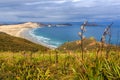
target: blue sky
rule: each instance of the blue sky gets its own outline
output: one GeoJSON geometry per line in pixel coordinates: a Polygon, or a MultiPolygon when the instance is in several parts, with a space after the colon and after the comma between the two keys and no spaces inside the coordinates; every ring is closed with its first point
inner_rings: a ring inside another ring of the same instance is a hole
{"type": "Polygon", "coordinates": [[[92,21],[113,21],[120,20],[120,0],[0,0],[0,21],[4,21],[2,22],[9,21],[14,22],[16,21],[21,22],[25,21],[25,22],[29,21],[40,22],[65,22],[63,21],[70,22],[74,22],[83,21],[87,19],[87,20],[92,21]]]}

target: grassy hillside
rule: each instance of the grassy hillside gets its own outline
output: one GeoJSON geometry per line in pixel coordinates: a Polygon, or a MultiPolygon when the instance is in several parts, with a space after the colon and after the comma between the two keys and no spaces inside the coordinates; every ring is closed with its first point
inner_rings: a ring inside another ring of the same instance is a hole
{"type": "MultiPolygon", "coordinates": [[[[101,43],[97,41],[93,38],[91,37],[92,38],[87,38],[83,40],[83,45],[84,51],[90,51],[88,52],[92,51],[96,51],[101,47],[101,43]]],[[[63,50],[77,51],[81,51],[81,41],[79,40],[77,41],[69,42],[65,43],[58,48],[58,50],[64,51],[63,50]]],[[[104,51],[108,49],[109,47],[111,51],[117,51],[115,50],[120,51],[120,46],[116,46],[107,44],[104,44],[103,49],[104,51]]]]}
{"type": "Polygon", "coordinates": [[[104,50],[101,53],[97,54],[96,52],[100,47],[100,43],[95,40],[94,38],[86,39],[85,38],[84,43],[83,47],[89,52],[84,52],[84,56],[82,58],[81,47],[80,49],[81,41],[77,41],[65,43],[65,44],[58,48],[58,50],[49,50],[46,48],[30,42],[24,39],[13,37],[8,35],[4,33],[0,33],[0,62],[1,66],[0,67],[0,80],[120,80],[120,47],[112,46],[113,45],[104,46],[104,50]],[[107,57],[106,56],[106,50],[109,46],[110,47],[110,51],[107,57]],[[17,52],[20,51],[29,51],[24,53],[21,52],[17,52]],[[67,52],[62,52],[64,50],[67,52]],[[39,52],[34,52],[36,51],[41,51],[39,52]],[[9,51],[13,51],[14,52],[9,52],[9,51]]]}
{"type": "Polygon", "coordinates": [[[110,52],[109,56],[106,60],[105,53],[105,52],[97,57],[96,58],[96,53],[85,54],[84,56],[84,60],[81,59],[81,53],[78,52],[74,53],[64,53],[66,54],[56,51],[50,51],[46,53],[43,52],[41,53],[38,52],[33,54],[25,53],[26,54],[18,53],[3,52],[1,53],[0,51],[0,65],[1,63],[0,70],[0,80],[120,80],[120,52],[116,53],[117,52],[110,52]]]}
{"type": "Polygon", "coordinates": [[[30,51],[34,52],[39,51],[45,51],[49,49],[40,45],[35,44],[27,40],[20,38],[11,36],[5,33],[0,32],[0,51],[10,51],[14,52],[23,51],[30,51]]]}

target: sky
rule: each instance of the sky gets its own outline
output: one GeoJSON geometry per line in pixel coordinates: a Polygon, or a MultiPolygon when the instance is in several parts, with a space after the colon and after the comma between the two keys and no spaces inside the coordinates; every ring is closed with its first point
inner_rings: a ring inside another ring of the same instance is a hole
{"type": "Polygon", "coordinates": [[[93,21],[119,21],[120,19],[120,0],[0,0],[0,22],[26,22],[30,21],[37,22],[78,22],[86,20],[93,21]]]}

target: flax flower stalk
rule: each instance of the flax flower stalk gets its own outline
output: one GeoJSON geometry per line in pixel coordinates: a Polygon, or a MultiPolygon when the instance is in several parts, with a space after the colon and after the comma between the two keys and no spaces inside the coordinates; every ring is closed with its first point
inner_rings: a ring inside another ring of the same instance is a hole
{"type": "MultiPolygon", "coordinates": [[[[101,47],[101,51],[103,51],[104,44],[106,44],[106,36],[109,36],[108,42],[110,45],[111,39],[111,27],[113,23],[109,25],[107,25],[109,26],[105,29],[101,39],[102,46],[101,47]]],[[[106,50],[106,56],[107,58],[110,51],[110,47],[108,46],[106,50]]]]}
{"type": "Polygon", "coordinates": [[[88,22],[86,21],[81,25],[80,30],[82,31],[77,34],[80,36],[81,40],[81,47],[82,59],[83,61],[84,55],[84,50],[83,45],[83,41],[85,37],[84,34],[86,31],[85,25],[86,26],[88,22]]]}

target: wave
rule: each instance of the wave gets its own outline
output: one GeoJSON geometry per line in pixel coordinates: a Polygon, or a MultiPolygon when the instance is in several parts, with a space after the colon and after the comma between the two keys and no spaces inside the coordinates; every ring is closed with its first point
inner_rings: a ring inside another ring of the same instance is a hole
{"type": "Polygon", "coordinates": [[[49,38],[45,37],[41,35],[36,35],[35,32],[35,30],[38,28],[34,29],[30,31],[29,32],[29,33],[37,42],[41,44],[41,43],[47,45],[49,47],[56,48],[62,44],[62,42],[56,41],[49,38]]]}

